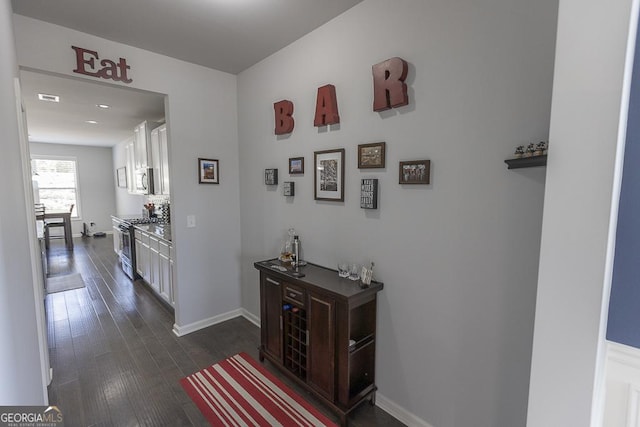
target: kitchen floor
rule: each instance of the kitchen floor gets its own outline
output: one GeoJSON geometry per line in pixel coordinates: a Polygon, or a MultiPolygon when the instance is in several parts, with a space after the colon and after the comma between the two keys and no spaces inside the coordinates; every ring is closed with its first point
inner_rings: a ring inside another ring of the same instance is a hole
{"type": "MultiPolygon", "coordinates": [[[[49,389],[50,404],[59,406],[66,426],[200,426],[209,425],[179,384],[181,378],[239,352],[246,352],[257,360],[260,330],[242,316],[179,338],[172,333],[174,315],[140,282],[132,283],[124,274],[117,263],[111,236],[104,238],[75,238],[73,251],[67,251],[62,241],[52,243],[48,258],[50,278],[80,273],[87,287],[47,295],[45,301],[47,316],[50,358],[54,377],[49,389]]],[[[364,403],[352,413],[349,420],[349,426],[404,426],[380,408],[364,403]]],[[[336,422],[338,418],[310,395],[287,379],[266,362],[265,367],[336,422]]]]}

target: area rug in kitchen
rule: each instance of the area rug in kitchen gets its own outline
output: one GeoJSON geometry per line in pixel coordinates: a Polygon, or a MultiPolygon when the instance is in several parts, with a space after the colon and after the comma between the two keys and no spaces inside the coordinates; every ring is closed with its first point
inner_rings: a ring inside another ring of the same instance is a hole
{"type": "Polygon", "coordinates": [[[50,277],[46,279],[46,289],[47,293],[53,293],[65,291],[85,287],[84,281],[80,273],[75,273],[67,275],[50,277]]]}
{"type": "Polygon", "coordinates": [[[212,426],[244,426],[305,426],[314,427],[319,426],[336,427],[336,425],[274,376],[246,353],[240,353],[180,380],[183,387],[212,426]]]}

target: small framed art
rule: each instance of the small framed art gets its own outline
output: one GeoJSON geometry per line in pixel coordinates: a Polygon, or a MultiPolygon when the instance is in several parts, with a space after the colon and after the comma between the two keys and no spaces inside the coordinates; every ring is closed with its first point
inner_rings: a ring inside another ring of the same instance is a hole
{"type": "Polygon", "coordinates": [[[293,175],[296,174],[303,174],[304,172],[304,157],[298,157],[294,158],[289,158],[289,174],[293,175]]]}
{"type": "Polygon", "coordinates": [[[287,182],[283,182],[283,195],[291,197],[295,195],[295,182],[289,182],[291,181],[287,182]]]}
{"type": "Polygon", "coordinates": [[[361,186],[360,207],[364,209],[377,209],[378,197],[378,179],[361,179],[361,186]]]}
{"type": "Polygon", "coordinates": [[[328,150],[320,151],[314,153],[314,200],[340,201],[344,201],[344,176],[345,172],[344,161],[345,149],[328,150]]]}
{"type": "Polygon", "coordinates": [[[219,163],[217,159],[210,159],[198,158],[199,178],[199,184],[219,184],[219,163]]]}
{"type": "Polygon", "coordinates": [[[126,166],[117,169],[117,186],[120,188],[127,188],[127,179],[126,166]]]}
{"type": "Polygon", "coordinates": [[[278,169],[265,169],[265,184],[268,185],[277,185],[278,183],[278,169]]]}
{"type": "Polygon", "coordinates": [[[415,160],[413,161],[401,161],[399,164],[399,184],[430,184],[430,160],[415,160]]]}
{"type": "Polygon", "coordinates": [[[363,144],[358,145],[358,169],[371,168],[385,168],[385,160],[386,142],[377,142],[379,143],[363,144]]]}

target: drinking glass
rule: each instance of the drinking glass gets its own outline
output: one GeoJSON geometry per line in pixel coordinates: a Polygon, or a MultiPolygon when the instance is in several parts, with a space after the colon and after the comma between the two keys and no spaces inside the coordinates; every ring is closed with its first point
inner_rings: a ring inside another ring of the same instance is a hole
{"type": "Polygon", "coordinates": [[[349,279],[354,281],[360,279],[360,275],[361,269],[360,265],[356,264],[352,264],[350,270],[349,279]]]}
{"type": "Polygon", "coordinates": [[[344,278],[349,277],[350,273],[349,271],[349,267],[348,263],[344,262],[340,262],[339,264],[338,262],[338,269],[339,277],[343,277],[344,278]]]}

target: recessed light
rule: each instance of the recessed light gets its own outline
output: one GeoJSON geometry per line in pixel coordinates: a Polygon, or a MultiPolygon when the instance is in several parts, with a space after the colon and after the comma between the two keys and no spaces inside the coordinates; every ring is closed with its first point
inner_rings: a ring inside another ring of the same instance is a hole
{"type": "Polygon", "coordinates": [[[47,94],[41,93],[38,94],[38,99],[42,101],[59,103],[60,99],[60,97],[56,95],[47,94]]]}
{"type": "Polygon", "coordinates": [[[98,122],[94,120],[86,120],[85,123],[92,124],[97,124],[98,122]]]}
{"type": "Polygon", "coordinates": [[[109,105],[105,104],[97,104],[97,107],[103,109],[109,109],[110,107],[109,105]]]}

